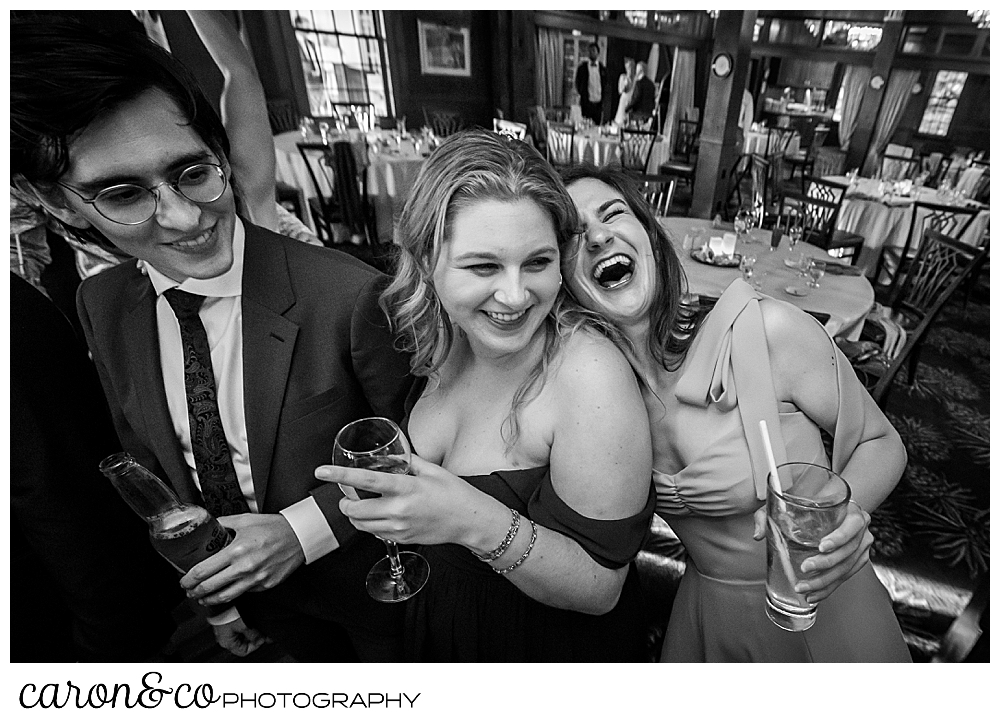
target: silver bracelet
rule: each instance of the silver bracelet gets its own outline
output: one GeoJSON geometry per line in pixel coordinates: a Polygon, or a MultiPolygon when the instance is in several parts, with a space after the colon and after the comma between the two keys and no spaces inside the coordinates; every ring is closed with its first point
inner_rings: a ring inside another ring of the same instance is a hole
{"type": "Polygon", "coordinates": [[[520,514],[512,508],[510,508],[512,515],[510,526],[505,537],[496,548],[485,555],[481,555],[474,553],[479,560],[486,562],[491,562],[502,556],[506,551],[518,532],[520,520],[520,514]]]}
{"type": "Polygon", "coordinates": [[[527,548],[518,560],[506,568],[493,568],[498,574],[505,575],[509,573],[515,569],[525,561],[529,555],[537,538],[537,529],[535,523],[529,519],[529,522],[532,530],[530,539],[527,548]]]}

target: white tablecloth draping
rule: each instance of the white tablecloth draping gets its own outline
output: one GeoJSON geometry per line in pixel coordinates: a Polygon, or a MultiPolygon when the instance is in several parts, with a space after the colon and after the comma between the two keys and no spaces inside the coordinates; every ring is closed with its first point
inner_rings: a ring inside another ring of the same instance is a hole
{"type": "MultiPolygon", "coordinates": [[[[936,189],[922,189],[913,196],[889,198],[878,196],[879,181],[875,179],[859,178],[855,190],[845,196],[837,222],[837,228],[865,236],[865,241],[856,264],[870,277],[874,275],[878,260],[884,248],[896,250],[884,257],[886,275],[894,272],[910,229],[913,212],[913,201],[917,199],[923,202],[945,205],[955,204],[954,200],[940,195],[936,189]]],[[[981,245],[989,220],[990,208],[974,202],[970,202],[978,211],[967,229],[959,240],[975,246],[981,245]]],[[[847,185],[848,179],[841,175],[826,179],[847,185]]],[[[920,230],[922,218],[927,213],[922,211],[914,228],[920,230]]],[[[881,280],[886,282],[888,277],[881,280]]]]}
{"type": "MultiPolygon", "coordinates": [[[[798,270],[787,267],[784,262],[792,257],[786,235],[777,250],[770,250],[770,231],[755,228],[751,234],[759,243],[738,243],[735,251],[742,254],[749,253],[755,256],[755,278],[760,284],[762,293],[792,304],[804,310],[829,314],[830,318],[824,326],[831,336],[841,335],[853,341],[859,339],[864,320],[874,301],[874,291],[868,280],[863,276],[825,274],[816,290],[806,288],[806,279],[800,276],[798,270]],[[805,295],[799,296],[786,292],[789,287],[806,290],[805,295]]],[[[710,236],[721,236],[725,231],[712,229],[712,221],[680,217],[663,217],[660,222],[679,256],[687,277],[690,293],[718,297],[741,273],[737,267],[718,267],[701,263],[690,257],[690,249],[684,249],[684,236],[699,230],[710,236]]],[[[794,251],[794,258],[803,252],[808,256],[823,259],[830,258],[824,250],[801,242],[794,251]]]]}
{"type": "MultiPolygon", "coordinates": [[[[356,160],[360,166],[367,166],[368,195],[376,213],[376,225],[380,242],[388,242],[392,240],[394,222],[406,201],[425,158],[418,153],[411,140],[405,140],[397,147],[391,131],[371,131],[367,136],[368,143],[356,132],[345,138],[330,136],[330,143],[348,139],[354,146],[356,160]],[[368,147],[380,143],[378,152],[369,152],[368,147]],[[381,144],[382,140],[388,140],[388,146],[381,144]]],[[[280,134],[274,137],[276,156],[276,179],[300,189],[305,199],[317,196],[306,166],[297,147],[302,135],[297,131],[280,134]]],[[[311,217],[305,221],[312,225],[311,217]]],[[[309,140],[319,142],[317,137],[309,140]]]]}
{"type": "MultiPolygon", "coordinates": [[[[600,166],[621,162],[620,140],[618,135],[602,135],[599,128],[595,126],[574,134],[573,138],[575,149],[574,161],[589,163],[600,166]]],[[[670,159],[669,146],[662,136],[658,136],[653,146],[647,166],[647,172],[654,174],[658,173],[659,166],[670,159]]]]}

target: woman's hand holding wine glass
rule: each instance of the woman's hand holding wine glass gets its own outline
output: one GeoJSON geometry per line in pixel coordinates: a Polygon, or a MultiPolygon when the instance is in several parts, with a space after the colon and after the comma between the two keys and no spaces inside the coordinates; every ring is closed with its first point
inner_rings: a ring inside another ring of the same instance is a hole
{"type": "MultiPolygon", "coordinates": [[[[406,475],[410,472],[411,450],[405,436],[396,424],[385,418],[374,417],[358,420],[347,425],[339,432],[335,440],[333,459],[334,465],[397,475],[406,475]]],[[[408,551],[399,552],[395,540],[384,537],[388,556],[375,564],[367,576],[367,590],[374,599],[384,602],[396,602],[405,600],[419,592],[428,579],[430,566],[420,554],[408,551]]],[[[358,501],[381,496],[383,490],[387,492],[395,481],[379,478],[374,490],[340,484],[345,495],[358,501]]]]}

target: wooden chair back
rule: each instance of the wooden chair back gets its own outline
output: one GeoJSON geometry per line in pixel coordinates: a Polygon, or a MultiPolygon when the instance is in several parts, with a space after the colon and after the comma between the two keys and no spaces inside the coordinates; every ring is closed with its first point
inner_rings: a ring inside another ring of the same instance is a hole
{"type": "Polygon", "coordinates": [[[889,155],[884,153],[881,163],[880,177],[884,180],[889,181],[912,179],[919,173],[920,163],[919,158],[889,155]]]}
{"type": "Polygon", "coordinates": [[[656,216],[667,216],[671,205],[676,187],[677,180],[675,176],[652,174],[641,174],[639,178],[642,193],[656,216]]]}
{"type": "Polygon", "coordinates": [[[574,148],[574,141],[575,127],[569,124],[550,121],[547,125],[546,142],[546,156],[549,163],[556,167],[567,166],[573,164],[574,148]]]}
{"type": "Polygon", "coordinates": [[[655,131],[643,130],[621,129],[620,137],[621,162],[624,169],[638,173],[646,173],[649,161],[657,135],[655,131]]]}

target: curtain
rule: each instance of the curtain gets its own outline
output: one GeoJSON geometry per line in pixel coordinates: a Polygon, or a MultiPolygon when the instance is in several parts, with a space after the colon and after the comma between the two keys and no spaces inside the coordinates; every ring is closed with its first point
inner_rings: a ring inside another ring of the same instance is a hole
{"type": "Polygon", "coordinates": [[[670,86],[670,93],[665,121],[663,129],[663,134],[669,148],[674,149],[673,137],[676,126],[676,121],[684,118],[685,111],[694,104],[695,67],[696,57],[695,51],[675,48],[670,86]]]}
{"type": "Polygon", "coordinates": [[[838,137],[841,150],[846,152],[849,147],[851,137],[857,126],[857,117],[865,90],[870,80],[871,69],[863,66],[847,65],[843,79],[844,99],[838,137]]]}
{"type": "Polygon", "coordinates": [[[879,158],[894,133],[907,103],[911,96],[913,86],[918,81],[920,73],[916,70],[894,70],[890,76],[876,123],[872,140],[862,170],[863,176],[875,176],[880,170],[879,158]]]}
{"type": "Polygon", "coordinates": [[[536,96],[540,105],[546,107],[563,106],[563,37],[560,31],[541,27],[537,27],[537,51],[536,96]]]}

